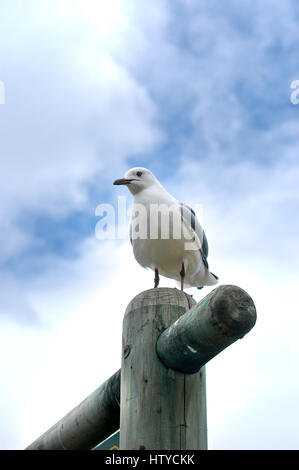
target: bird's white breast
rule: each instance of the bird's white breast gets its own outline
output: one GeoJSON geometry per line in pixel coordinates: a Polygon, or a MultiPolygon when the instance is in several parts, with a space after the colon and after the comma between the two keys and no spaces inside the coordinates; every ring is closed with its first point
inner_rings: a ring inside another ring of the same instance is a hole
{"type": "Polygon", "coordinates": [[[142,197],[135,197],[133,207],[131,227],[132,244],[135,258],[142,267],[158,268],[160,274],[178,280],[183,261],[188,274],[193,275],[200,267],[201,258],[193,251],[185,250],[185,243],[190,242],[190,238],[182,237],[181,224],[181,216],[180,209],[175,199],[162,193],[158,199],[155,195],[142,194],[142,197]]]}

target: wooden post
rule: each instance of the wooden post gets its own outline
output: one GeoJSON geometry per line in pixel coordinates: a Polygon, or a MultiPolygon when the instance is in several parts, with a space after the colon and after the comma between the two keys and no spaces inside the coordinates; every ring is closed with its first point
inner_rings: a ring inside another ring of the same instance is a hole
{"type": "Polygon", "coordinates": [[[29,446],[26,450],[81,450],[92,449],[94,446],[108,437],[114,432],[119,429],[119,413],[120,391],[120,369],[82,402],[29,446]]]}
{"type": "Polygon", "coordinates": [[[195,304],[191,296],[176,289],[164,288],[158,288],[145,291],[135,297],[130,303],[126,311],[123,324],[123,345],[121,375],[120,449],[130,450],[134,449],[169,450],[207,449],[206,405],[205,388],[205,374],[204,369],[194,375],[186,375],[164,366],[156,354],[156,343],[159,335],[195,304]]]}
{"type": "Polygon", "coordinates": [[[204,365],[227,347],[250,331],[256,321],[256,310],[252,298],[242,289],[233,285],[222,285],[212,291],[196,305],[161,334],[157,342],[157,354],[166,366],[184,373],[195,373],[204,365]]]}

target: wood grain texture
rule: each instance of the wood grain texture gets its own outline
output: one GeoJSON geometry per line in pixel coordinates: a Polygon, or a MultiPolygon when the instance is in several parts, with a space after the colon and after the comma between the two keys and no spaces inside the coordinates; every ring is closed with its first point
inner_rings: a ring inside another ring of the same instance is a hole
{"type": "Polygon", "coordinates": [[[158,336],[196,303],[191,296],[176,289],[164,288],[156,288],[144,292],[135,297],[130,303],[126,311],[123,324],[123,353],[122,358],[120,438],[120,448],[127,450],[138,449],[165,450],[206,449],[207,445],[205,389],[205,377],[204,370],[191,376],[187,376],[164,366],[159,359],[156,353],[156,344],[158,336]]]}
{"type": "Polygon", "coordinates": [[[184,373],[196,373],[210,360],[234,342],[241,338],[252,329],[256,321],[256,309],[252,299],[242,288],[232,285],[222,285],[212,291],[178,320],[167,328],[159,337],[157,343],[157,353],[165,366],[184,373]]]}

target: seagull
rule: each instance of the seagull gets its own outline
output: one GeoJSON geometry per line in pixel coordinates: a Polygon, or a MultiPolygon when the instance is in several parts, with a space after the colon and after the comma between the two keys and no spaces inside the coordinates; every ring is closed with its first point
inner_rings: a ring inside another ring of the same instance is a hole
{"type": "Polygon", "coordinates": [[[217,285],[218,277],[209,271],[209,266],[207,261],[208,253],[208,242],[204,231],[199,222],[193,209],[187,205],[177,200],[169,194],[150,170],[142,167],[136,167],[127,171],[124,177],[114,181],[114,185],[126,185],[134,198],[130,228],[130,238],[135,258],[140,265],[145,268],[150,268],[155,272],[154,283],[155,289],[159,284],[159,275],[176,280],[180,283],[181,290],[191,287],[196,287],[200,289],[204,286],[217,285]]]}

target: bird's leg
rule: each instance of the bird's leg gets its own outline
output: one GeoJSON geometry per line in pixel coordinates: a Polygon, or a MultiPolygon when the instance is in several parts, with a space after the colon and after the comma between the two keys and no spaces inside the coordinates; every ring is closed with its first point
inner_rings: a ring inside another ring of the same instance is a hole
{"type": "Polygon", "coordinates": [[[158,269],[155,269],[155,273],[154,284],[154,288],[157,288],[159,284],[159,276],[158,269]]]}
{"type": "Polygon", "coordinates": [[[184,261],[182,264],[181,272],[180,270],[181,284],[181,291],[183,291],[184,282],[185,272],[184,261]]]}

